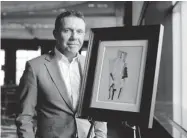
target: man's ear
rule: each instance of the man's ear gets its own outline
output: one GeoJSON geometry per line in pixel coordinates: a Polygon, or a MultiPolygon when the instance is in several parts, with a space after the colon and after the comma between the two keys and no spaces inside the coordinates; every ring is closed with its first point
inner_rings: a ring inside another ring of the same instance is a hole
{"type": "Polygon", "coordinates": [[[57,31],[55,30],[53,30],[53,35],[56,40],[57,38],[57,31]]]}

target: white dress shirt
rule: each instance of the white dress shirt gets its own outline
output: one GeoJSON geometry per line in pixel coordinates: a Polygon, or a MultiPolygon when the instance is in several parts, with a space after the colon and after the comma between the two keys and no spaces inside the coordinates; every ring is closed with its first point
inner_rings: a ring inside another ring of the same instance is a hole
{"type": "Polygon", "coordinates": [[[67,57],[65,56],[59,51],[55,48],[55,57],[57,61],[60,68],[61,75],[65,83],[70,100],[71,99],[74,109],[78,108],[77,107],[77,102],[78,102],[81,79],[80,72],[78,56],[74,57],[71,63],[69,62],[67,57]]]}

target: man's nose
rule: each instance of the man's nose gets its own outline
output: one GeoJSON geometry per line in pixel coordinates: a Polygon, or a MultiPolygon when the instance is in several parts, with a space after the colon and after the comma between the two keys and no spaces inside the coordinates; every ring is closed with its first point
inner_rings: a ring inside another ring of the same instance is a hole
{"type": "Polygon", "coordinates": [[[73,40],[78,38],[78,35],[76,31],[72,31],[71,35],[71,39],[73,39],[73,40]]]}

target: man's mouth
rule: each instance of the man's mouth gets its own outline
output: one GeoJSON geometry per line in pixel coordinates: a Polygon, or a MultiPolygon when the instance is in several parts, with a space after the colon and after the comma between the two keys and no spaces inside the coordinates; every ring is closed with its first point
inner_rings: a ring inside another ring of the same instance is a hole
{"type": "Polygon", "coordinates": [[[80,44],[74,43],[68,43],[68,45],[72,46],[76,46],[80,44]]]}
{"type": "Polygon", "coordinates": [[[79,45],[76,43],[69,43],[71,44],[67,44],[70,45],[79,45]]]}

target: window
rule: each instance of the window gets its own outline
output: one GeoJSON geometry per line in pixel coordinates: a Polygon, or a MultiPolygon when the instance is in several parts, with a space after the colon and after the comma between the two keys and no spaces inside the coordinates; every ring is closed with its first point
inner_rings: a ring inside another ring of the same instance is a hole
{"type": "MultiPolygon", "coordinates": [[[[173,121],[177,123],[182,129],[187,130],[187,117],[186,119],[187,113],[187,65],[187,60],[186,62],[187,56],[187,2],[182,1],[184,2],[178,2],[173,11],[173,59],[173,121]]],[[[183,138],[179,132],[178,134],[178,131],[173,130],[173,135],[178,138],[183,138]]],[[[173,2],[174,5],[177,2],[173,2]]]]}
{"type": "Polygon", "coordinates": [[[40,49],[36,51],[34,50],[17,50],[16,53],[16,83],[18,86],[21,77],[25,68],[25,65],[27,61],[41,55],[41,51],[40,49]]]}
{"type": "Polygon", "coordinates": [[[0,64],[1,68],[0,73],[0,86],[4,85],[4,75],[5,75],[3,67],[4,67],[5,61],[5,51],[1,49],[0,52],[0,64]]]}
{"type": "Polygon", "coordinates": [[[164,128],[175,138],[183,138],[187,136],[187,117],[186,119],[187,113],[187,71],[186,73],[187,67],[187,62],[185,61],[187,58],[187,27],[187,2],[181,1],[161,1],[153,2],[149,2],[148,8],[146,12],[145,19],[146,26],[147,25],[160,24],[161,22],[164,26],[164,35],[162,53],[160,68],[159,82],[158,88],[157,99],[155,109],[155,117],[164,128]]]}

